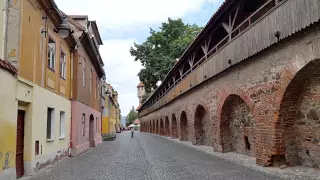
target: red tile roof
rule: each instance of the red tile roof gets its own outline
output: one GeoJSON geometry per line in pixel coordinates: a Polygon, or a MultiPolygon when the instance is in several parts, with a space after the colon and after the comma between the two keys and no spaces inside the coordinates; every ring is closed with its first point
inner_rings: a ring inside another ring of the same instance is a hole
{"type": "Polygon", "coordinates": [[[132,123],[135,124],[140,124],[140,121],[141,120],[137,119],[132,123]]]}
{"type": "Polygon", "coordinates": [[[136,112],[137,111],[141,108],[141,104],[136,108],[136,112]]]}
{"type": "Polygon", "coordinates": [[[9,61],[0,59],[0,68],[1,68],[8,71],[9,72],[14,75],[16,75],[18,71],[17,70],[9,61]]]}
{"type": "Polygon", "coordinates": [[[137,86],[138,87],[144,87],[144,85],[141,81],[137,86]]]}

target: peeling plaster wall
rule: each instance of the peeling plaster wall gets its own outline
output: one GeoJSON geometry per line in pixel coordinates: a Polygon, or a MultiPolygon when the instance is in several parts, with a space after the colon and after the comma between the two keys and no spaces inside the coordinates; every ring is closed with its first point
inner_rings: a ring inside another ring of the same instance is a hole
{"type": "Polygon", "coordinates": [[[5,20],[6,14],[6,1],[4,0],[2,1],[0,1],[0,11],[1,9],[0,16],[0,58],[4,59],[4,50],[5,36],[5,32],[6,24],[5,22],[6,18],[5,20]]]}
{"type": "Polygon", "coordinates": [[[7,43],[5,51],[5,58],[18,68],[19,68],[19,57],[20,47],[19,49],[21,38],[21,13],[20,9],[22,4],[22,0],[8,0],[8,7],[7,26],[6,39],[9,40],[5,43],[7,43]]]}
{"type": "Polygon", "coordinates": [[[0,140],[0,179],[15,179],[16,174],[15,169],[16,140],[17,122],[17,113],[18,103],[15,98],[16,84],[16,78],[6,71],[0,68],[0,81],[3,85],[0,85],[0,140]]]}
{"type": "Polygon", "coordinates": [[[24,108],[26,112],[25,117],[25,144],[24,155],[25,175],[31,175],[35,172],[56,161],[68,156],[69,138],[70,130],[71,108],[71,101],[55,94],[49,91],[38,86],[33,84],[32,90],[32,94],[36,94],[36,96],[33,96],[31,103],[20,108],[24,108]],[[51,141],[47,140],[47,107],[54,108],[54,117],[53,115],[54,125],[52,126],[53,136],[51,141]],[[60,111],[65,111],[65,137],[60,137],[60,111]],[[35,142],[39,140],[39,154],[35,156],[35,142]]]}

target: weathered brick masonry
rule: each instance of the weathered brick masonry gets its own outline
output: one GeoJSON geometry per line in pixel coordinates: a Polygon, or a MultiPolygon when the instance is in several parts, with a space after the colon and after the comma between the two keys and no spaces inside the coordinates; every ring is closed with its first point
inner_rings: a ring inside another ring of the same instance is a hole
{"type": "Polygon", "coordinates": [[[263,165],[272,165],[279,161],[285,161],[290,165],[300,164],[311,167],[319,168],[320,164],[320,70],[320,25],[316,23],[310,27],[276,44],[195,87],[154,112],[141,117],[141,125],[142,131],[164,135],[165,129],[169,129],[170,136],[190,141],[197,145],[202,144],[213,147],[214,151],[228,152],[233,151],[256,157],[257,163],[263,165]],[[164,122],[168,118],[168,123],[164,122]]]}

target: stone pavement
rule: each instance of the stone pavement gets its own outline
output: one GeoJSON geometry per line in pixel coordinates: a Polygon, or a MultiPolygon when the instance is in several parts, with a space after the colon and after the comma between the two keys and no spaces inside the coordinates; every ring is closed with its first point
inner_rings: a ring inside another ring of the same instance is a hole
{"type": "Polygon", "coordinates": [[[162,137],[145,133],[135,132],[135,137],[131,138],[129,132],[123,132],[117,135],[117,139],[113,141],[104,142],[96,148],[91,149],[90,151],[78,157],[68,158],[45,169],[33,176],[22,178],[30,180],[123,180],[132,179],[139,180],[231,180],[264,180],[293,179],[291,178],[283,178],[240,165],[224,159],[203,152],[196,149],[167,139],[162,137]]]}

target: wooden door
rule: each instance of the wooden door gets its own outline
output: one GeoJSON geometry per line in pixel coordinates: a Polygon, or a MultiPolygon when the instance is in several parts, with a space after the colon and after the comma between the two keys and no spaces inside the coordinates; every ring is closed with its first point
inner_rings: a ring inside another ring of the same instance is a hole
{"type": "Polygon", "coordinates": [[[23,176],[24,172],[23,152],[24,146],[24,115],[25,115],[24,111],[18,111],[17,126],[17,132],[16,149],[16,172],[17,178],[19,178],[23,176]]]}

